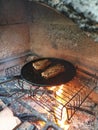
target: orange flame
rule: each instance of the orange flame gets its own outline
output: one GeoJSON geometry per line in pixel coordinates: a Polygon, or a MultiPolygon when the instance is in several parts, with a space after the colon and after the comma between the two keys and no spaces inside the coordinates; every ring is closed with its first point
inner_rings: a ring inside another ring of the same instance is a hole
{"type": "MultiPolygon", "coordinates": [[[[58,126],[60,126],[63,130],[68,130],[69,127],[69,124],[67,123],[67,112],[66,112],[66,108],[64,107],[62,111],[62,119],[60,120],[59,119],[56,119],[56,122],[58,124],[58,126]]],[[[59,86],[54,86],[50,88],[52,90],[56,90],[56,95],[60,95],[55,97],[58,102],[61,102],[62,104],[64,103],[64,100],[58,97],[63,97],[63,88],[65,85],[62,84],[62,85],[59,85],[59,86]],[[58,88],[58,89],[57,88],[58,88]],[[57,89],[57,90],[56,89],[57,89]]],[[[54,111],[54,114],[56,114],[57,109],[60,109],[61,110],[62,109],[62,106],[60,105],[57,106],[54,111]]],[[[55,115],[54,116],[55,116],[55,115]]]]}
{"type": "MultiPolygon", "coordinates": [[[[67,114],[65,106],[62,111],[62,119],[61,120],[57,120],[57,124],[62,128],[64,129],[62,130],[68,130],[69,126],[68,122],[67,124],[66,122],[67,118],[67,114]]],[[[58,87],[59,88],[57,92],[56,90],[56,95],[58,93],[61,98],[62,96],[63,90],[61,89],[65,86],[63,84],[58,87]]],[[[60,98],[57,97],[57,100],[60,102],[62,102],[60,98]]],[[[62,109],[61,106],[61,105],[56,108],[57,109],[59,108],[62,109]]]]}

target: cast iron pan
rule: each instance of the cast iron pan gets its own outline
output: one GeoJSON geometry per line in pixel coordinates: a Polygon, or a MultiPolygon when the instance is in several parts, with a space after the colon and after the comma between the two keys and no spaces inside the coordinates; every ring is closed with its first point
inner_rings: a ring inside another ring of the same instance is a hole
{"type": "Polygon", "coordinates": [[[73,64],[65,60],[56,58],[43,58],[35,60],[29,62],[22,67],[21,71],[21,75],[22,79],[23,79],[27,82],[28,82],[33,85],[38,86],[44,86],[42,87],[49,86],[53,86],[63,84],[73,79],[73,78],[76,74],[76,69],[73,64]],[[45,71],[44,70],[38,71],[33,68],[32,64],[37,61],[43,60],[44,59],[49,59],[47,60],[51,61],[51,66],[60,63],[58,64],[62,64],[65,68],[66,71],[63,72],[52,78],[46,79],[41,76],[41,72],[45,71]]]}

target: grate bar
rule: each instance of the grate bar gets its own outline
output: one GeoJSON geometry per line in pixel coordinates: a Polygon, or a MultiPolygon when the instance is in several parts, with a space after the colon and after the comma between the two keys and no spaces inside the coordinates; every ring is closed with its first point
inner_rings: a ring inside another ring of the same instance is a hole
{"type": "MultiPolygon", "coordinates": [[[[9,88],[8,95],[9,93],[10,97],[14,95],[14,93],[10,93],[12,92],[10,90],[13,88],[9,87],[8,86],[8,85],[11,86],[13,84],[14,87],[16,88],[20,88],[20,90],[25,90],[26,86],[28,90],[24,95],[30,92],[31,97],[32,101],[36,102],[37,104],[49,112],[58,119],[61,120],[62,120],[63,112],[64,109],[66,109],[67,118],[69,121],[77,110],[77,107],[81,107],[82,104],[87,98],[90,94],[96,87],[98,85],[96,85],[98,81],[97,82],[96,76],[89,75],[89,73],[82,70],[82,73],[88,74],[90,78],[89,79],[85,79],[85,81],[81,78],[78,77],[78,75],[72,80],[69,82],[68,83],[57,86],[49,87],[40,87],[36,89],[36,87],[34,86],[30,86],[32,85],[23,81],[22,82],[22,89],[20,86],[19,79],[9,80],[7,83],[7,81],[0,83],[0,85],[6,88],[6,85],[9,88]]],[[[6,70],[10,72],[11,76],[14,74],[15,75],[18,71],[16,70],[21,69],[17,66],[14,66],[14,68],[10,68],[6,70]],[[13,72],[14,70],[15,72],[15,73],[13,72]]],[[[22,92],[19,94],[19,92],[17,92],[16,95],[19,96],[20,94],[20,98],[21,98],[21,94],[22,92]]],[[[79,69],[78,71],[80,71],[79,69]]],[[[18,99],[18,97],[16,98],[18,99]]],[[[20,80],[21,82],[21,79],[20,80]]],[[[23,92],[24,94],[24,91],[23,92]]]]}
{"type": "Polygon", "coordinates": [[[50,101],[51,103],[52,104],[48,104],[49,101],[46,99],[52,96],[50,95],[41,95],[41,97],[36,97],[38,96],[33,97],[33,100],[37,102],[40,105],[46,109],[51,112],[52,109],[53,111],[52,115],[53,114],[55,113],[55,115],[60,121],[62,118],[62,114],[63,114],[62,112],[65,107],[67,110],[67,119],[70,120],[76,111],[77,110],[76,108],[81,106],[84,101],[85,101],[92,91],[96,88],[96,84],[94,82],[92,88],[93,89],[89,89],[90,87],[87,83],[86,86],[76,77],[73,81],[70,82],[70,85],[69,84],[69,83],[65,85],[61,85],[63,86],[62,89],[60,87],[62,86],[58,87],[58,89],[57,91],[57,86],[53,91],[55,92],[54,96],[55,95],[53,99],[54,103],[53,105],[52,101],[52,97],[50,101]],[[71,87],[69,86],[73,87],[73,94],[71,89],[68,88],[71,87]],[[58,90],[60,92],[57,92],[58,90]],[[56,106],[55,104],[56,102],[56,106]]]}

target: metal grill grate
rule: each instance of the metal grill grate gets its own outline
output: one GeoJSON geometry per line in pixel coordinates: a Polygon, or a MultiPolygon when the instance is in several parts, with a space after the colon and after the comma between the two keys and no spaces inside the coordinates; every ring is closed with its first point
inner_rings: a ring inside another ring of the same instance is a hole
{"type": "MultiPolygon", "coordinates": [[[[55,119],[57,119],[61,120],[63,116],[64,109],[66,109],[67,115],[67,120],[70,120],[71,118],[77,110],[82,104],[89,95],[96,87],[97,81],[96,76],[93,75],[93,76],[88,73],[82,72],[82,71],[78,69],[78,71],[84,73],[89,76],[89,79],[82,80],[82,79],[77,76],[71,81],[65,84],[59,85],[60,86],[46,87],[41,87],[37,86],[37,87],[31,85],[25,82],[20,79],[16,80],[14,80],[14,86],[16,86],[21,89],[21,83],[22,85],[22,96],[19,96],[21,97],[25,94],[29,93],[29,94],[34,102],[35,102],[40,106],[46,110],[53,115],[55,119]],[[25,88],[28,86],[29,86],[29,89],[25,88]]],[[[6,72],[7,76],[12,75],[10,76],[14,75],[13,76],[17,74],[16,72],[18,72],[20,71],[20,67],[18,66],[14,66],[12,67],[7,69],[6,72]],[[15,72],[14,71],[15,69],[15,72]]],[[[4,86],[7,86],[7,82],[6,85],[4,86]]],[[[4,84],[3,82],[2,86],[4,84]]],[[[19,97],[15,97],[18,98],[20,98],[19,97]]],[[[16,92],[17,94],[17,91],[16,92]]]]}
{"type": "MultiPolygon", "coordinates": [[[[82,84],[81,83],[79,79],[77,78],[75,78],[75,79],[71,81],[65,85],[55,86],[54,86],[51,91],[50,88],[45,88],[44,93],[43,91],[40,95],[36,94],[33,94],[36,96],[32,96],[33,101],[37,102],[37,103],[49,112],[53,114],[57,119],[62,120],[62,117],[64,113],[63,113],[64,111],[62,110],[66,109],[67,113],[67,120],[70,120],[72,116],[73,116],[76,111],[82,104],[89,95],[96,87],[96,83],[93,83],[94,87],[93,85],[91,89],[87,88],[91,86],[86,86],[82,84]]],[[[41,91],[41,88],[39,88],[39,89],[36,93],[39,91],[41,91]]]]}

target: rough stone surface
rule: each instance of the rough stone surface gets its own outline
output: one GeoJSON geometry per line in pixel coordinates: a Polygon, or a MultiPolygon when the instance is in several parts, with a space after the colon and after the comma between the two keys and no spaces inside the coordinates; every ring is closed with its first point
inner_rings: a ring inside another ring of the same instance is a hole
{"type": "Polygon", "coordinates": [[[21,0],[15,0],[17,1],[9,0],[0,0],[0,25],[13,24],[23,23],[27,21],[28,18],[26,14],[27,14],[26,10],[25,1],[21,0]]]}
{"type": "MultiPolygon", "coordinates": [[[[97,72],[98,70],[97,63],[98,65],[98,38],[97,33],[93,32],[94,33],[85,32],[78,28],[77,24],[73,23],[73,22],[63,15],[60,15],[51,9],[46,7],[39,4],[35,4],[35,2],[30,1],[26,2],[29,4],[25,5],[22,5],[23,6],[23,12],[20,11],[20,13],[19,17],[11,15],[12,9],[12,4],[14,8],[14,4],[12,0],[9,1],[9,7],[7,4],[6,6],[2,7],[4,10],[4,12],[1,10],[1,14],[3,13],[5,12],[5,8],[9,9],[8,14],[12,17],[5,17],[9,22],[10,25],[7,24],[3,26],[0,26],[0,46],[1,44],[0,53],[0,59],[3,58],[18,54],[21,52],[24,52],[24,50],[28,50],[31,46],[32,53],[33,52],[41,56],[45,56],[58,57],[62,58],[67,59],[73,62],[77,65],[83,65],[87,68],[91,68],[97,72]],[[29,21],[25,24],[22,23],[22,19],[24,15],[24,12],[28,12],[29,10],[29,15],[26,14],[25,18],[26,17],[30,18],[29,21]],[[21,21],[21,24],[14,24],[18,22],[19,22],[21,21]],[[93,39],[97,39],[95,41],[90,38],[92,36],[93,39]],[[30,45],[29,47],[29,43],[30,41],[30,45]]],[[[40,1],[40,3],[49,3],[48,5],[55,8],[62,12],[62,11],[58,9],[64,9],[68,14],[68,9],[67,11],[65,10],[70,8],[66,6],[65,7],[64,1],[56,0],[54,3],[54,0],[50,1],[51,0],[45,1],[36,0],[36,1],[40,1]],[[62,3],[63,1],[63,5],[62,7],[62,3]]],[[[13,11],[17,12],[18,8],[18,4],[21,5],[21,0],[19,4],[19,0],[18,0],[16,9],[13,11]]],[[[4,0],[4,2],[8,2],[8,0],[4,0]]],[[[3,16],[7,16],[7,15],[0,15],[4,18],[3,16]]],[[[80,19],[82,18],[78,17],[76,17],[80,19]]],[[[19,6],[19,10],[20,8],[21,6],[19,6]]]]}
{"type": "Polygon", "coordinates": [[[57,57],[67,59],[73,62],[77,65],[82,66],[82,65],[88,68],[95,70],[96,74],[98,71],[98,66],[97,68],[98,60],[98,44],[95,42],[90,38],[89,38],[85,32],[80,30],[72,21],[67,18],[61,16],[56,13],[48,8],[43,7],[39,5],[34,5],[33,9],[34,15],[34,20],[32,24],[31,22],[30,29],[30,38],[31,50],[41,56],[48,57],[57,57]],[[39,14],[40,12],[40,16],[39,14]]]}
{"type": "Polygon", "coordinates": [[[81,28],[88,30],[98,30],[97,21],[98,23],[98,1],[96,0],[84,0],[86,1],[82,0],[46,0],[48,1],[44,0],[33,0],[31,1],[35,1],[39,2],[44,3],[49,6],[64,14],[65,15],[66,15],[75,21],[79,26],[81,28]]]}
{"type": "Polygon", "coordinates": [[[29,50],[30,46],[29,45],[29,33],[28,26],[25,24],[17,24],[17,25],[1,26],[0,27],[0,59],[6,58],[12,56],[16,55],[25,51],[29,50]]]}
{"type": "Polygon", "coordinates": [[[64,0],[64,3],[68,4],[72,4],[73,7],[77,12],[82,13],[83,13],[85,17],[93,21],[94,21],[98,22],[98,0],[92,0],[94,1],[90,0],[84,0],[86,1],[82,0],[64,0]]]}

